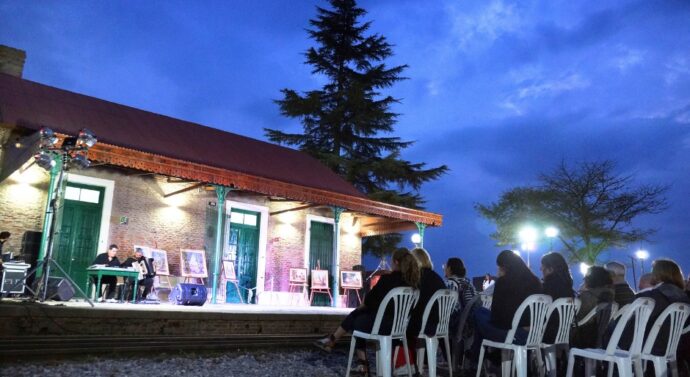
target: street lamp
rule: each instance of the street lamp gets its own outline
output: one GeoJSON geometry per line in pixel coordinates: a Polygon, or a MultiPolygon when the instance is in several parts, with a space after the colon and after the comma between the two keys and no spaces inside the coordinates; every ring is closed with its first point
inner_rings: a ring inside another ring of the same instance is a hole
{"type": "Polygon", "coordinates": [[[559,231],[555,226],[550,226],[545,229],[545,233],[546,237],[548,237],[550,241],[550,251],[553,251],[553,239],[558,236],[559,232],[559,231]]]}
{"type": "Polygon", "coordinates": [[[583,276],[585,276],[586,275],[588,271],[591,266],[584,262],[581,262],[579,266],[580,271],[583,276]]]}
{"type": "Polygon", "coordinates": [[[411,240],[413,244],[414,244],[416,248],[419,248],[419,246],[421,243],[421,235],[418,233],[414,233],[413,235],[412,233],[411,240]]]}
{"type": "Polygon", "coordinates": [[[536,242],[538,238],[538,233],[536,229],[531,226],[525,226],[519,231],[518,235],[522,244],[521,247],[527,254],[527,264],[530,268],[530,251],[536,250],[536,242]]]}
{"type": "Polygon", "coordinates": [[[640,266],[640,275],[644,274],[644,262],[648,257],[649,259],[649,254],[647,250],[640,249],[635,252],[635,257],[639,260],[640,266]]]}

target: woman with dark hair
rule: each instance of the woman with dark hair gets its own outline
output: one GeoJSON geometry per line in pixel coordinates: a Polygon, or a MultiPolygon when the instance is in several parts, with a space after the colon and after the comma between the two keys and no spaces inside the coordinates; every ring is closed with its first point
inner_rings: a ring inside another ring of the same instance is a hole
{"type": "MultiPolygon", "coordinates": [[[[602,267],[598,266],[591,266],[585,275],[583,287],[579,293],[579,298],[581,301],[581,306],[579,311],[576,316],[576,321],[580,321],[584,317],[599,304],[604,303],[613,303],[615,294],[612,277],[608,271],[602,267]]],[[[575,328],[574,334],[573,343],[577,348],[592,348],[600,346],[602,337],[600,331],[600,325],[605,326],[594,320],[589,323],[575,328]]],[[[608,324],[608,318],[604,319],[608,324]]]]}
{"type": "MultiPolygon", "coordinates": [[[[392,270],[391,274],[384,274],[366,296],[363,304],[349,314],[333,334],[316,341],[314,345],[328,352],[335,346],[336,341],[347,333],[351,333],[355,330],[370,332],[382,300],[394,288],[407,286],[417,288],[420,281],[420,268],[417,260],[408,250],[403,248],[395,251],[391,258],[392,270]]],[[[357,338],[356,346],[357,356],[357,365],[352,372],[368,374],[369,368],[365,351],[365,340],[357,338]]],[[[392,301],[386,309],[380,327],[380,334],[390,333],[394,314],[392,301]]]]}
{"type": "MultiPolygon", "coordinates": [[[[541,293],[542,287],[540,280],[535,276],[522,259],[511,250],[504,250],[499,253],[496,261],[498,269],[498,277],[495,283],[491,311],[480,307],[473,312],[476,326],[475,342],[473,346],[474,354],[477,359],[483,338],[495,341],[505,341],[506,336],[512,325],[513,318],[518,308],[528,296],[541,293]]],[[[523,344],[526,340],[527,333],[522,327],[529,326],[529,314],[525,313],[520,322],[520,327],[516,333],[516,342],[523,344]]]]}
{"type": "MultiPolygon", "coordinates": [[[[560,298],[574,297],[573,282],[569,267],[565,259],[561,254],[555,252],[551,252],[542,256],[540,269],[543,277],[543,290],[544,294],[549,295],[554,301],[560,298]]],[[[547,325],[543,339],[545,343],[553,343],[558,331],[559,320],[557,315],[552,315],[547,325]]]]}

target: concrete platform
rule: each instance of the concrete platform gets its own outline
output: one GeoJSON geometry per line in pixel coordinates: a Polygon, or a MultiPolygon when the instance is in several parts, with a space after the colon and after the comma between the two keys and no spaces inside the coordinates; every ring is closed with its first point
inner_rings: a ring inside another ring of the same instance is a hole
{"type": "Polygon", "coordinates": [[[43,303],[23,301],[15,299],[2,299],[0,303],[0,332],[2,336],[89,335],[111,336],[116,335],[139,336],[207,336],[258,335],[319,335],[332,332],[352,309],[346,308],[281,306],[230,304],[207,304],[201,307],[172,305],[168,303],[152,304],[108,303],[96,303],[94,308],[84,301],[48,302],[43,303]]]}

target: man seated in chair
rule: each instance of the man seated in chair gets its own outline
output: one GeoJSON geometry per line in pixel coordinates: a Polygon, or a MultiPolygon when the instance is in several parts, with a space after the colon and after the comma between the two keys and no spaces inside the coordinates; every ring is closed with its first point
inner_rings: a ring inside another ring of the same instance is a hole
{"type": "MultiPolygon", "coordinates": [[[[153,267],[153,259],[145,257],[141,248],[136,248],[133,257],[129,257],[126,261],[122,263],[121,267],[133,267],[139,271],[138,287],[144,287],[143,293],[139,297],[139,292],[137,292],[136,300],[146,299],[152,288],[155,275],[155,271],[153,267]]],[[[127,279],[126,285],[133,288],[134,284],[133,279],[127,279]]]]}

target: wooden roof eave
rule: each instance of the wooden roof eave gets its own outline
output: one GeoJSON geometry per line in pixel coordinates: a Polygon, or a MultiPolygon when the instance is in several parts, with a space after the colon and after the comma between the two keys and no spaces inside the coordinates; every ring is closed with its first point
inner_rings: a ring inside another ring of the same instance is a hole
{"type": "Polygon", "coordinates": [[[225,186],[259,193],[271,196],[278,196],[306,202],[342,207],[352,211],[358,211],[390,218],[422,223],[428,226],[440,226],[442,222],[442,215],[393,205],[375,201],[365,198],[279,181],[272,179],[176,159],[131,149],[103,143],[99,143],[89,150],[89,159],[99,162],[151,172],[159,174],[225,186]]]}

